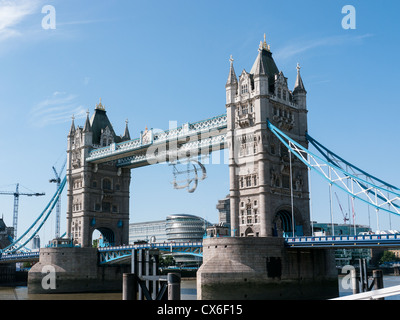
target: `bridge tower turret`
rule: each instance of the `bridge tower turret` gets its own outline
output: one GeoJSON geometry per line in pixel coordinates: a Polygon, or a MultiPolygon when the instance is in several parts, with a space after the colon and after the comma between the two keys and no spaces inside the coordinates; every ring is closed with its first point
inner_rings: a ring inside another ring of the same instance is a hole
{"type": "Polygon", "coordinates": [[[115,245],[128,244],[129,228],[129,199],[130,169],[117,168],[114,161],[102,164],[93,164],[85,162],[91,149],[105,147],[129,139],[129,132],[126,125],[124,137],[117,136],[106,114],[105,108],[100,101],[97,105],[91,119],[88,111],[84,127],[75,127],[73,118],[68,140],[67,181],[68,185],[67,196],[67,235],[73,239],[74,243],[86,247],[92,246],[92,237],[94,230],[98,230],[102,235],[103,240],[106,244],[115,245]]]}
{"type": "Polygon", "coordinates": [[[307,126],[306,91],[298,69],[296,84],[293,92],[288,89],[287,77],[277,67],[264,34],[264,41],[260,43],[258,54],[250,72],[243,70],[237,82],[232,81],[233,67],[231,58],[230,71],[226,87],[227,95],[226,103],[228,127],[227,136],[229,152],[231,227],[231,236],[254,237],[281,236],[285,233],[289,235],[296,234],[310,234],[308,175],[307,167],[290,155],[288,151],[270,131],[267,126],[267,119],[301,144],[307,146],[307,141],[305,137],[307,126]],[[231,89],[237,85],[236,92],[231,89]]]}
{"type": "Polygon", "coordinates": [[[293,92],[293,99],[296,104],[301,108],[306,109],[306,96],[307,92],[304,86],[300,73],[300,66],[301,65],[297,64],[297,75],[293,92]]]}

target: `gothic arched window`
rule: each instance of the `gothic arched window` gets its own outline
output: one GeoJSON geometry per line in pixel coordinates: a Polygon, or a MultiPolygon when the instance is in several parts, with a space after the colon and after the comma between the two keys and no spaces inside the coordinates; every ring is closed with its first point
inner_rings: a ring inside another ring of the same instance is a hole
{"type": "Polygon", "coordinates": [[[104,178],[102,184],[102,189],[105,190],[111,190],[111,180],[107,178],[104,178]]]}

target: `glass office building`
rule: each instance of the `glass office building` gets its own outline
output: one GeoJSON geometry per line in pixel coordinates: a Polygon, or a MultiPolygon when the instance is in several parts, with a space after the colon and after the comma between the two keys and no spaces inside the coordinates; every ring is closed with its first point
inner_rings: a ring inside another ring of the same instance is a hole
{"type": "MultiPolygon", "coordinates": [[[[206,228],[211,225],[211,224],[202,218],[193,215],[185,214],[174,214],[168,216],[166,220],[166,232],[168,241],[181,242],[193,242],[202,241],[206,231],[206,228]]],[[[176,262],[178,266],[194,266],[198,267],[202,262],[202,258],[197,256],[174,253],[173,257],[176,262]]]]}
{"type": "MultiPolygon", "coordinates": [[[[200,217],[188,214],[173,214],[168,216],[165,220],[152,221],[136,223],[131,223],[129,226],[129,243],[132,244],[144,241],[149,242],[193,242],[202,241],[206,232],[206,228],[212,224],[200,217]]],[[[199,266],[202,261],[201,257],[190,255],[184,255],[177,253],[173,253],[172,255],[178,266],[199,266]]]]}
{"type": "Polygon", "coordinates": [[[205,220],[199,217],[193,215],[185,214],[174,214],[168,216],[166,220],[166,232],[168,241],[173,241],[177,242],[186,241],[202,241],[204,235],[206,230],[207,226],[212,225],[205,220]]]}
{"type": "Polygon", "coordinates": [[[152,241],[159,242],[163,242],[167,241],[166,228],[166,220],[159,220],[157,221],[153,221],[134,223],[129,224],[129,243],[132,244],[143,241],[148,242],[152,241]]]}

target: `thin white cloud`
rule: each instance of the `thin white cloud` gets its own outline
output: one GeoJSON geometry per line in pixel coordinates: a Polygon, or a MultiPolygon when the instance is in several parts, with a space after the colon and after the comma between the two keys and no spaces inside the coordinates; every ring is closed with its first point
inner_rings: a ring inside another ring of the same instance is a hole
{"type": "Polygon", "coordinates": [[[56,91],[49,97],[38,103],[31,109],[30,116],[30,125],[37,127],[42,127],[50,125],[58,124],[67,122],[71,120],[72,115],[77,119],[86,117],[86,110],[84,106],[80,105],[77,101],[77,96],[72,94],[68,94],[64,92],[56,91]]]}
{"type": "Polygon", "coordinates": [[[302,53],[319,48],[324,47],[334,46],[351,45],[357,43],[362,43],[362,40],[373,36],[373,34],[367,34],[355,36],[346,34],[344,35],[330,36],[318,39],[297,41],[292,41],[291,44],[277,50],[274,54],[275,57],[280,60],[286,60],[298,56],[302,53]]]}
{"type": "Polygon", "coordinates": [[[101,23],[113,21],[113,20],[108,19],[108,20],[103,19],[101,20],[93,20],[87,19],[89,20],[81,20],[71,21],[57,22],[57,26],[61,26],[76,25],[81,25],[97,23],[101,23]]]}
{"type": "Polygon", "coordinates": [[[39,0],[0,0],[0,41],[19,36],[21,35],[21,31],[17,27],[25,18],[32,14],[36,12],[39,6],[40,2],[39,0]]]}

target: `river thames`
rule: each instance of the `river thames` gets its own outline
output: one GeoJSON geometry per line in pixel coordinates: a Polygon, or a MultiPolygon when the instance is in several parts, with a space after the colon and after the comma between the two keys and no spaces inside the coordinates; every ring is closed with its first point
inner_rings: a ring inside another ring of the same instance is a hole
{"type": "MultiPolygon", "coordinates": [[[[15,287],[0,287],[0,300],[122,300],[122,293],[85,293],[63,294],[28,294],[27,286],[19,286],[15,287]]],[[[182,279],[181,286],[181,300],[196,300],[196,279],[182,279]]],[[[384,286],[385,288],[393,286],[400,285],[400,276],[384,276],[384,286]]],[[[343,283],[343,276],[338,276],[339,288],[339,296],[344,296],[352,294],[352,289],[345,289],[343,283]]],[[[400,295],[385,298],[385,300],[400,300],[400,295]]]]}

